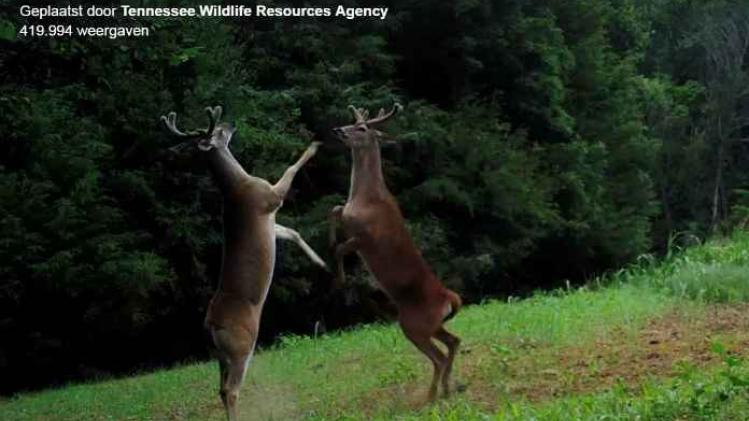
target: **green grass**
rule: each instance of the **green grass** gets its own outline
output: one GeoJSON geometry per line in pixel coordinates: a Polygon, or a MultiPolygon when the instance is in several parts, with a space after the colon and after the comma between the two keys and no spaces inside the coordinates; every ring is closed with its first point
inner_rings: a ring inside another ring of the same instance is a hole
{"type": "Polygon", "coordinates": [[[715,352],[722,357],[723,363],[719,368],[703,373],[688,365],[679,368],[679,376],[668,381],[652,379],[633,390],[622,383],[603,393],[569,397],[538,405],[521,402],[508,402],[498,411],[490,414],[479,410],[469,402],[462,400],[447,402],[423,410],[418,413],[400,417],[401,420],[557,420],[682,420],[746,420],[749,409],[749,364],[726,353],[720,344],[714,344],[715,352]]]}
{"type": "Polygon", "coordinates": [[[526,403],[509,403],[495,413],[482,412],[469,402],[463,400],[439,405],[399,419],[406,420],[558,420],[654,420],[743,420],[749,413],[749,403],[746,385],[737,384],[719,374],[694,376],[663,383],[654,380],[645,384],[633,392],[622,385],[602,394],[578,396],[557,400],[547,405],[534,405],[526,403]]]}
{"type": "MultiPolygon", "coordinates": [[[[717,331],[704,321],[710,318],[715,305],[736,306],[749,299],[749,236],[740,233],[730,239],[691,248],[659,262],[643,258],[638,264],[591,283],[591,287],[538,294],[525,300],[491,301],[465,308],[448,327],[463,339],[462,351],[456,360],[455,378],[466,390],[430,406],[423,402],[432,368],[392,324],[373,324],[315,339],[297,336],[285,337],[277,346],[259,352],[253,361],[239,403],[243,419],[293,419],[334,420],[375,419],[434,420],[493,419],[741,419],[736,415],[749,411],[744,380],[749,379],[743,361],[728,354],[742,347],[741,319],[732,330],[717,331]],[[606,371],[644,368],[653,351],[641,348],[651,346],[664,354],[663,345],[642,344],[642,333],[653,329],[652,322],[675,314],[673,323],[684,323],[686,333],[695,330],[727,343],[719,361],[699,366],[676,361],[646,379],[625,376],[613,383],[606,371]]],[[[221,420],[224,415],[217,395],[218,369],[212,361],[123,379],[72,386],[0,400],[0,420],[221,420]]]]}
{"type": "Polygon", "coordinates": [[[749,301],[749,290],[746,286],[749,282],[749,273],[746,266],[731,264],[693,264],[685,267],[663,280],[662,285],[672,294],[680,297],[708,302],[718,302],[725,303],[749,301]],[[712,279],[711,283],[706,283],[705,279],[712,279]]]}

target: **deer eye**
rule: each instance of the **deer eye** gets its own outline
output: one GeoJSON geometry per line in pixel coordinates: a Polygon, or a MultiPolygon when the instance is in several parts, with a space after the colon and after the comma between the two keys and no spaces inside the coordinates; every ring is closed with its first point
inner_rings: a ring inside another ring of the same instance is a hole
{"type": "Polygon", "coordinates": [[[357,131],[363,132],[365,132],[368,130],[363,126],[359,127],[358,126],[357,131]]]}

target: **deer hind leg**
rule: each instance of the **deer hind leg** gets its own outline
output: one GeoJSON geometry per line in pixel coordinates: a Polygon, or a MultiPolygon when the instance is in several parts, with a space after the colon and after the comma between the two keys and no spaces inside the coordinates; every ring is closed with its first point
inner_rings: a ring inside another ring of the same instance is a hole
{"type": "Polygon", "coordinates": [[[428,400],[433,402],[436,397],[439,381],[443,374],[447,360],[445,354],[431,341],[431,334],[417,327],[411,326],[401,318],[401,325],[406,336],[421,352],[427,356],[433,364],[434,370],[433,375],[428,394],[428,400]]]}
{"type": "Polygon", "coordinates": [[[458,337],[449,332],[442,326],[441,326],[434,336],[438,340],[446,345],[448,349],[448,353],[445,368],[442,377],[443,392],[446,396],[450,394],[449,385],[449,380],[455,356],[461,341],[458,337]]]}
{"type": "Polygon", "coordinates": [[[219,393],[222,403],[226,409],[227,403],[225,391],[224,387],[226,383],[228,368],[229,363],[223,355],[219,355],[218,358],[220,379],[219,384],[219,393]]]}
{"type": "Polygon", "coordinates": [[[238,419],[237,404],[240,391],[251,355],[250,353],[243,356],[233,358],[228,365],[226,379],[222,387],[222,397],[224,397],[224,403],[227,414],[228,421],[235,421],[238,419]]]}
{"type": "Polygon", "coordinates": [[[221,375],[220,394],[229,421],[236,421],[238,418],[237,403],[240,391],[248,365],[253,353],[256,335],[256,330],[248,335],[247,331],[240,329],[221,329],[213,331],[214,342],[219,352],[219,366],[221,375]]]}

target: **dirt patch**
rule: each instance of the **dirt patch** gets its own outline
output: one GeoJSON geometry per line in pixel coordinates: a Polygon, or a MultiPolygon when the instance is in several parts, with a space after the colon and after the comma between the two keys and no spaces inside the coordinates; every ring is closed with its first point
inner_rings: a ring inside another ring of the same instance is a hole
{"type": "MultiPolygon", "coordinates": [[[[618,385],[634,389],[650,378],[666,379],[675,376],[684,364],[698,369],[720,365],[720,357],[711,350],[713,342],[720,342],[730,354],[749,355],[749,304],[737,305],[717,305],[698,312],[677,310],[649,320],[638,330],[615,327],[601,333],[597,339],[572,346],[550,348],[541,343],[523,341],[488,344],[465,344],[457,358],[452,383],[453,394],[461,394],[474,405],[489,412],[495,411],[507,402],[522,400],[537,402],[564,396],[601,392],[618,385]]],[[[362,414],[382,414],[383,409],[394,413],[417,410],[429,404],[426,400],[427,387],[431,378],[431,365],[424,359],[416,380],[371,390],[351,403],[362,414]]]]}
{"type": "MultiPolygon", "coordinates": [[[[293,388],[276,385],[262,385],[251,382],[250,386],[243,389],[243,393],[240,397],[239,403],[240,419],[251,421],[280,420],[292,419],[296,418],[297,408],[295,403],[297,399],[293,388]]],[[[219,404],[221,412],[223,412],[223,406],[219,404]]]]}
{"type": "Polygon", "coordinates": [[[425,384],[410,383],[380,388],[372,390],[370,394],[358,400],[357,408],[363,415],[372,415],[382,408],[380,408],[382,402],[389,402],[390,409],[394,411],[415,410],[428,404],[427,398],[427,388],[425,384]]]}
{"type": "Polygon", "coordinates": [[[743,331],[744,333],[749,327],[749,304],[742,304],[740,305],[732,305],[714,306],[707,310],[706,328],[715,333],[743,331]]]}
{"type": "Polygon", "coordinates": [[[711,349],[713,343],[718,342],[724,345],[728,352],[736,355],[749,354],[749,305],[715,305],[698,314],[675,311],[650,320],[639,331],[625,331],[619,327],[608,331],[595,341],[574,346],[550,349],[512,344],[497,348],[486,345],[467,350],[468,354],[458,359],[459,378],[467,382],[468,399],[488,410],[494,409],[503,402],[521,399],[536,402],[558,397],[604,391],[618,385],[635,388],[649,378],[667,378],[675,376],[682,365],[703,368],[720,364],[720,358],[711,349]]]}

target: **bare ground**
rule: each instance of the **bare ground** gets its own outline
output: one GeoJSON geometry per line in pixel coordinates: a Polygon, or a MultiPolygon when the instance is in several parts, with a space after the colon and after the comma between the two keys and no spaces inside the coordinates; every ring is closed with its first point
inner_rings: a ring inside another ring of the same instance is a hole
{"type": "MultiPolygon", "coordinates": [[[[720,357],[711,351],[712,343],[719,342],[733,355],[749,355],[749,304],[735,305],[714,305],[701,312],[674,311],[650,320],[640,330],[628,331],[618,328],[601,333],[596,340],[573,346],[550,348],[534,343],[512,343],[488,345],[466,346],[456,360],[454,379],[458,393],[465,393],[465,398],[489,411],[496,409],[505,402],[519,399],[534,402],[565,396],[606,391],[617,384],[634,389],[650,377],[666,379],[676,375],[682,366],[706,368],[720,364],[720,357]]],[[[359,401],[360,409],[367,413],[386,402],[394,411],[402,409],[417,409],[425,405],[426,386],[431,378],[431,365],[425,364],[423,374],[415,381],[373,391],[371,395],[359,401]]]]}

